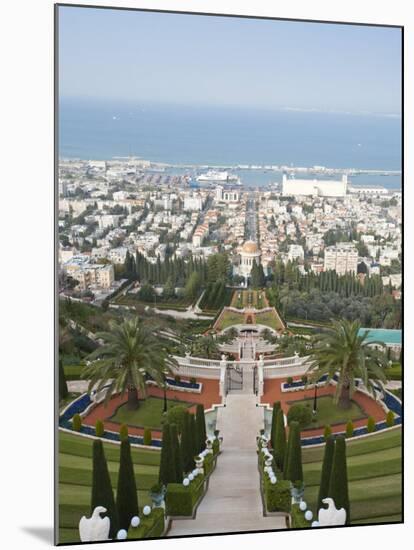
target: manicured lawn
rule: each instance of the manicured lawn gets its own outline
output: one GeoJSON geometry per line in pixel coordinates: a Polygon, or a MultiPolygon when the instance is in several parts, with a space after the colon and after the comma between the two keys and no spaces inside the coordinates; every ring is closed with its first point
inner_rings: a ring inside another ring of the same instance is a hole
{"type": "Polygon", "coordinates": [[[82,371],[85,367],[82,365],[66,365],[65,364],[64,369],[65,376],[68,381],[75,380],[80,380],[82,371]]]}
{"type": "Polygon", "coordinates": [[[388,380],[402,380],[402,368],[400,363],[394,363],[391,367],[387,367],[385,370],[385,374],[386,374],[388,380]]]}
{"type": "MultiPolygon", "coordinates": [[[[129,411],[126,404],[121,405],[116,411],[114,415],[110,417],[111,421],[120,423],[120,424],[124,423],[130,426],[143,427],[160,430],[164,404],[163,398],[149,397],[146,399],[141,401],[138,409],[129,411]]],[[[191,407],[193,403],[181,401],[167,400],[167,408],[169,409],[177,405],[191,407]]]]}
{"type": "Polygon", "coordinates": [[[278,330],[283,328],[280,323],[278,317],[276,316],[274,311],[268,311],[256,314],[256,323],[264,325],[274,329],[274,330],[278,330]]]}
{"type": "MultiPolygon", "coordinates": [[[[308,428],[309,429],[321,427],[328,425],[333,425],[347,422],[349,420],[354,420],[367,417],[364,411],[354,402],[349,410],[340,409],[335,405],[331,396],[324,396],[317,399],[317,408],[316,421],[312,421],[308,428]]],[[[289,405],[299,404],[307,406],[312,409],[313,405],[313,399],[307,399],[303,400],[290,402],[289,405]]]]}
{"type": "Polygon", "coordinates": [[[242,313],[238,313],[231,311],[226,310],[223,315],[217,328],[220,330],[222,330],[230,326],[243,323],[244,321],[244,314],[242,313]]]}
{"type": "MultiPolygon", "coordinates": [[[[401,521],[402,505],[402,464],[401,427],[361,439],[347,440],[347,462],[352,524],[373,523],[383,523],[389,521],[401,521]]],[[[315,514],[324,446],[312,448],[302,448],[303,464],[305,487],[305,499],[315,514]]]]}
{"type": "MultiPolygon", "coordinates": [[[[59,432],[59,538],[61,543],[68,542],[79,542],[78,526],[80,518],[84,515],[90,516],[90,508],[92,473],[92,440],[77,435],[59,432]]],[[[140,508],[150,503],[149,489],[158,481],[159,456],[159,451],[136,448],[132,448],[132,456],[137,487],[138,499],[140,508]]],[[[119,445],[105,442],[104,448],[113,489],[116,494],[120,450],[119,445]]]]}

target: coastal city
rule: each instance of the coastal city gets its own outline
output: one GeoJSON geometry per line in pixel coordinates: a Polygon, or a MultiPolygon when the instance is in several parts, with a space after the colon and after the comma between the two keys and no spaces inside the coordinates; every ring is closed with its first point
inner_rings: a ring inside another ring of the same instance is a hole
{"type": "MultiPolygon", "coordinates": [[[[59,171],[59,269],[62,282],[61,293],[90,301],[101,301],[116,292],[122,281],[122,270],[128,253],[133,258],[139,252],[152,266],[171,258],[208,260],[209,256],[222,252],[228,256],[234,283],[248,286],[253,259],[262,266],[264,275],[271,278],[276,262],[294,263],[301,274],[333,271],[340,275],[352,272],[361,282],[366,276],[379,275],[383,285],[392,288],[393,298],[400,299],[401,275],[401,190],[388,190],[382,186],[353,186],[343,174],[339,180],[325,179],[301,179],[283,174],[279,182],[269,185],[270,189],[244,187],[238,179],[236,187],[226,171],[207,171],[193,180],[189,175],[166,175],[148,161],[126,158],[122,161],[61,161],[59,171]],[[247,258],[244,254],[246,240],[255,242],[254,256],[247,258]]],[[[162,296],[163,287],[155,285],[154,292],[162,296]]],[[[176,288],[178,294],[185,289],[176,288]]]]}

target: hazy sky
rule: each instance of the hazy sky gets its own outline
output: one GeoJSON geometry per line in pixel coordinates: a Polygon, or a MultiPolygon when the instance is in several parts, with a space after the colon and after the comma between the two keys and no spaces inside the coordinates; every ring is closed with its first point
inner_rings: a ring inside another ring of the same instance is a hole
{"type": "Polygon", "coordinates": [[[399,29],[388,28],[246,19],[63,7],[59,8],[60,81],[61,97],[88,97],[92,98],[175,103],[234,105],[269,108],[285,108],[401,114],[401,37],[399,29]]]}

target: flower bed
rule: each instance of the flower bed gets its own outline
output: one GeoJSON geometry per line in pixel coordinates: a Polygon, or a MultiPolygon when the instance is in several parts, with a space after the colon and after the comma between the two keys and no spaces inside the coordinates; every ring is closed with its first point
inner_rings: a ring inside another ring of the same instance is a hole
{"type": "MultiPolygon", "coordinates": [[[[87,393],[85,393],[70,403],[62,412],[59,418],[59,427],[73,432],[72,423],[72,419],[75,414],[80,414],[81,416],[86,413],[89,408],[94,404],[87,393]]],[[[96,432],[95,427],[84,425],[82,425],[78,433],[88,436],[96,437],[96,432]]],[[[120,441],[120,433],[107,430],[106,429],[102,438],[113,441],[120,441]]],[[[129,440],[131,444],[144,445],[143,436],[129,435],[129,440]]],[[[163,443],[158,439],[152,439],[152,446],[161,447],[163,443]]]]}
{"type": "MultiPolygon", "coordinates": [[[[396,396],[387,390],[385,390],[383,399],[381,400],[387,409],[392,411],[395,416],[394,421],[394,425],[398,425],[402,424],[402,403],[396,396]]],[[[325,442],[324,436],[313,436],[315,437],[302,438],[301,440],[302,446],[305,446],[321,444],[325,442]]],[[[368,430],[366,426],[364,426],[355,428],[352,437],[360,436],[369,434],[368,430]]],[[[376,422],[374,433],[381,430],[390,428],[386,421],[382,421],[376,422]]],[[[344,430],[340,432],[335,432],[335,435],[346,435],[344,430]]]]}
{"type": "MultiPolygon", "coordinates": [[[[192,382],[189,380],[177,380],[170,377],[166,377],[167,386],[174,389],[178,391],[190,392],[195,393],[201,393],[203,384],[199,382],[192,382]]],[[[157,385],[155,381],[151,377],[147,376],[146,384],[151,385],[157,385]]]]}
{"type": "Polygon", "coordinates": [[[135,539],[140,539],[159,538],[164,534],[165,526],[164,508],[153,508],[148,516],[144,516],[140,518],[140,523],[138,527],[129,527],[127,538],[132,540],[135,539]]]}

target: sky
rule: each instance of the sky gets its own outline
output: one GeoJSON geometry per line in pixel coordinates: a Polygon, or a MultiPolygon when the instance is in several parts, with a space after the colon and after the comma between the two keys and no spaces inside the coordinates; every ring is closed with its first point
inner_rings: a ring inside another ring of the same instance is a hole
{"type": "Polygon", "coordinates": [[[401,30],[393,28],[251,19],[69,7],[59,7],[59,96],[140,103],[149,101],[176,104],[251,107],[251,108],[309,110],[328,112],[371,113],[396,116],[401,115],[401,30]]]}

